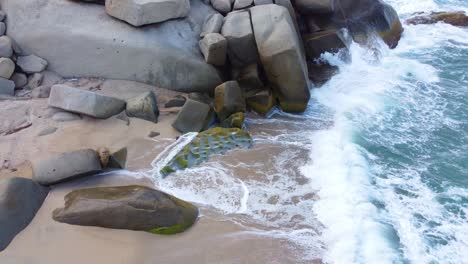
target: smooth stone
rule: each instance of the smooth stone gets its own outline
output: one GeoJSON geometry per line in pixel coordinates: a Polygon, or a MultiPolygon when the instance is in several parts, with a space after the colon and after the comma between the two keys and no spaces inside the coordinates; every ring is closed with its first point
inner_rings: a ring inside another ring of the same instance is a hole
{"type": "Polygon", "coordinates": [[[239,113],[234,113],[221,123],[221,126],[225,128],[242,128],[244,123],[245,117],[243,112],[237,112],[239,113]]]}
{"type": "Polygon", "coordinates": [[[221,121],[223,121],[233,114],[239,112],[245,112],[246,110],[245,99],[237,81],[229,81],[222,84],[215,88],[214,110],[221,121]]]}
{"type": "Polygon", "coordinates": [[[19,56],[17,60],[17,64],[24,72],[29,74],[32,73],[38,73],[44,71],[47,67],[48,64],[47,61],[35,55],[29,55],[27,56],[19,56]]]}
{"type": "Polygon", "coordinates": [[[45,128],[39,132],[37,136],[39,137],[42,136],[48,135],[53,133],[57,131],[58,128],[56,127],[48,127],[46,128],[45,128]]]}
{"type": "Polygon", "coordinates": [[[236,10],[243,9],[248,7],[252,5],[253,5],[253,0],[235,0],[233,9],[236,10]]]}
{"type": "Polygon", "coordinates": [[[12,45],[13,45],[11,38],[7,36],[0,36],[0,57],[10,58],[13,54],[13,49],[12,45]]]}
{"type": "Polygon", "coordinates": [[[210,110],[210,106],[204,103],[189,99],[184,105],[181,110],[178,114],[175,120],[172,125],[175,129],[184,134],[190,132],[200,132],[204,127],[207,120],[209,116],[210,110]]]}
{"type": "Polygon", "coordinates": [[[67,152],[42,160],[33,161],[33,180],[43,185],[50,185],[62,182],[76,178],[93,174],[98,172],[102,169],[99,158],[95,150],[91,149],[84,149],[75,151],[67,152]]]}
{"type": "Polygon", "coordinates": [[[31,94],[32,96],[32,98],[47,98],[50,96],[51,86],[40,86],[33,89],[31,94]]]}
{"type": "Polygon", "coordinates": [[[199,36],[203,38],[206,34],[213,33],[220,33],[222,25],[223,25],[224,18],[221,14],[217,13],[215,13],[208,17],[206,21],[204,23],[202,29],[202,31],[199,36]]]}
{"type": "Polygon", "coordinates": [[[51,89],[48,105],[63,109],[67,111],[83,114],[96,118],[105,119],[117,114],[124,110],[126,105],[125,101],[115,98],[106,96],[96,93],[64,85],[54,85],[51,89]]]}
{"type": "Polygon", "coordinates": [[[79,120],[82,118],[79,115],[68,112],[58,112],[54,114],[53,113],[52,120],[53,120],[57,122],[65,122],[79,120]]]}
{"type": "Polygon", "coordinates": [[[313,63],[309,63],[308,65],[309,73],[308,75],[310,80],[315,84],[315,86],[319,87],[331,79],[331,77],[337,73],[338,73],[339,69],[337,66],[333,66],[328,64],[318,63],[320,64],[313,63]]]}
{"type": "Polygon", "coordinates": [[[157,104],[156,97],[153,92],[149,91],[131,99],[127,100],[126,107],[126,112],[129,117],[134,117],[146,120],[152,122],[157,123],[159,114],[159,110],[157,104]]]}
{"type": "Polygon", "coordinates": [[[103,228],[123,229],[139,231],[145,231],[156,234],[173,234],[183,232],[194,224],[198,216],[198,209],[191,204],[168,194],[143,186],[131,185],[133,186],[102,187],[76,190],[70,193],[65,196],[65,207],[53,211],[53,220],[60,222],[74,225],[104,227],[103,228]]]}
{"type": "Polygon", "coordinates": [[[0,94],[4,95],[13,96],[14,96],[15,84],[13,81],[3,78],[0,78],[0,94]]]}
{"type": "Polygon", "coordinates": [[[19,233],[30,223],[41,206],[48,193],[48,188],[41,186],[30,179],[14,177],[15,178],[10,178],[0,179],[0,251],[4,250],[14,238],[19,233]]]}
{"type": "Polygon", "coordinates": [[[187,16],[190,10],[190,0],[106,0],[105,7],[107,14],[124,21],[134,26],[139,26],[161,22],[171,19],[185,17],[187,16]]]}
{"type": "Polygon", "coordinates": [[[13,74],[10,79],[11,80],[15,83],[15,87],[18,88],[22,88],[27,84],[28,80],[26,74],[20,73],[13,73],[13,74]]]}
{"type": "Polygon", "coordinates": [[[215,10],[219,11],[219,12],[224,14],[228,13],[232,10],[231,5],[231,0],[211,0],[211,4],[215,10]]]}
{"type": "Polygon", "coordinates": [[[205,58],[205,61],[210,64],[218,66],[223,66],[226,60],[227,46],[227,41],[221,34],[217,33],[208,33],[199,43],[200,49],[205,58]]]}
{"type": "Polygon", "coordinates": [[[15,64],[11,59],[7,58],[0,58],[0,76],[1,78],[10,79],[15,69],[15,64]]]}

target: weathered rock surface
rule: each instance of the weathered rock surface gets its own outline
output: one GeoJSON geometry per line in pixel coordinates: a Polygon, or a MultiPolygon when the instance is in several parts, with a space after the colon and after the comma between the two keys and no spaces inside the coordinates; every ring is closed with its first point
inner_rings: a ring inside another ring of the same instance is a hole
{"type": "Polygon", "coordinates": [[[327,52],[334,53],[339,51],[339,50],[347,47],[347,44],[343,36],[340,31],[336,30],[330,30],[326,31],[322,31],[312,34],[304,36],[304,44],[307,56],[311,59],[315,59],[319,57],[322,53],[327,52]]]}
{"type": "Polygon", "coordinates": [[[248,11],[240,11],[229,13],[225,18],[225,20],[221,30],[222,35],[228,40],[228,53],[229,59],[233,66],[240,67],[255,63],[258,61],[258,54],[255,42],[254,34],[252,29],[250,16],[248,11]]]}
{"type": "Polygon", "coordinates": [[[239,70],[234,72],[233,75],[234,79],[238,81],[239,85],[244,93],[247,93],[254,90],[260,90],[264,88],[264,85],[262,79],[261,80],[259,69],[257,64],[251,64],[239,70]]]}
{"type": "Polygon", "coordinates": [[[213,7],[215,9],[220,12],[225,14],[226,13],[230,12],[232,10],[231,3],[232,5],[231,0],[211,0],[211,4],[213,7]]]}
{"type": "Polygon", "coordinates": [[[0,77],[7,79],[10,79],[15,69],[15,64],[11,59],[7,58],[0,58],[0,77]]]}
{"type": "Polygon", "coordinates": [[[17,60],[17,65],[26,73],[38,73],[44,71],[47,67],[48,64],[47,61],[35,55],[29,55],[27,56],[19,56],[17,60]]]}
{"type": "Polygon", "coordinates": [[[42,186],[29,179],[23,178],[9,178],[5,179],[0,179],[0,251],[2,251],[6,248],[16,235],[26,227],[34,217],[41,206],[48,193],[48,188],[42,186]]]}
{"type": "Polygon", "coordinates": [[[165,177],[174,171],[185,169],[199,164],[208,159],[211,155],[215,154],[224,153],[229,150],[240,147],[247,148],[252,145],[252,139],[247,131],[242,130],[238,128],[224,128],[216,127],[199,133],[196,137],[177,154],[160,172],[165,177]]]}
{"type": "Polygon", "coordinates": [[[65,207],[54,210],[53,217],[55,221],[76,225],[104,227],[102,228],[124,229],[150,232],[156,234],[173,234],[183,232],[194,224],[198,216],[198,209],[191,204],[165,193],[143,186],[132,185],[132,186],[105,187],[75,190],[65,196],[65,207]]]}
{"type": "Polygon", "coordinates": [[[438,22],[442,22],[456,26],[468,26],[468,16],[462,11],[460,12],[432,12],[428,14],[422,13],[418,13],[414,14],[415,16],[410,18],[406,20],[406,24],[414,25],[421,24],[433,24],[438,22]]]}
{"type": "Polygon", "coordinates": [[[303,14],[307,14],[311,15],[318,14],[328,14],[333,12],[334,10],[333,0],[296,0],[295,2],[297,9],[297,11],[303,14]]]}
{"type": "Polygon", "coordinates": [[[252,5],[253,5],[253,0],[235,0],[233,9],[236,10],[243,9],[248,7],[252,5]]]}
{"type": "Polygon", "coordinates": [[[242,128],[244,123],[245,117],[244,113],[242,112],[237,112],[239,113],[234,113],[221,123],[221,126],[227,128],[242,128]]]}
{"type": "Polygon", "coordinates": [[[206,123],[210,112],[210,106],[204,103],[189,99],[186,102],[181,110],[178,114],[175,121],[172,125],[175,129],[182,133],[194,132],[198,132],[202,130],[206,123]]]}
{"type": "Polygon", "coordinates": [[[92,174],[98,172],[102,169],[99,158],[95,150],[89,149],[85,149],[63,153],[53,157],[48,158],[48,159],[33,161],[33,180],[43,185],[51,185],[75,178],[92,174]]]}
{"type": "Polygon", "coordinates": [[[129,117],[134,117],[143,119],[152,122],[157,123],[159,114],[159,110],[157,104],[156,97],[153,92],[149,91],[131,99],[127,100],[126,108],[126,112],[129,117]]]}
{"type": "Polygon", "coordinates": [[[125,101],[115,98],[102,95],[92,92],[64,85],[54,85],[51,89],[49,100],[49,105],[55,107],[63,109],[67,111],[83,114],[97,118],[105,119],[117,114],[124,110],[125,106],[125,101]]]}
{"type": "Polygon", "coordinates": [[[303,112],[306,108],[310,98],[310,94],[307,81],[307,67],[305,61],[305,57],[301,49],[301,41],[296,32],[294,24],[287,9],[281,6],[273,5],[251,7],[252,24],[255,34],[255,38],[260,56],[261,61],[267,77],[276,93],[281,107],[285,112],[303,112]]]}
{"type": "Polygon", "coordinates": [[[190,10],[190,0],[106,0],[105,8],[107,13],[112,16],[124,21],[134,26],[139,26],[161,22],[171,19],[184,17],[187,16],[190,10]]]}
{"type": "Polygon", "coordinates": [[[164,107],[168,108],[175,107],[182,107],[185,103],[187,100],[187,98],[183,96],[179,95],[178,95],[173,98],[169,99],[165,104],[164,107]]]}
{"type": "Polygon", "coordinates": [[[12,81],[4,78],[0,78],[0,95],[7,95],[12,96],[14,95],[15,83],[12,81]]]}
{"type": "Polygon", "coordinates": [[[7,20],[9,34],[21,47],[25,54],[36,54],[47,60],[49,64],[48,69],[64,77],[73,77],[82,76],[132,80],[143,82],[174,90],[189,92],[212,92],[214,88],[222,82],[215,68],[204,61],[198,46],[199,35],[205,18],[215,12],[212,8],[204,4],[199,0],[191,0],[191,9],[188,17],[141,28],[136,28],[108,16],[102,6],[63,0],[21,0],[0,0],[1,6],[8,14],[7,20]]]}
{"type": "Polygon", "coordinates": [[[222,66],[225,64],[227,51],[227,41],[221,34],[217,33],[208,33],[204,38],[200,40],[199,45],[200,45],[200,49],[204,56],[207,63],[218,66],[222,66]]]}
{"type": "Polygon", "coordinates": [[[224,17],[220,14],[219,13],[215,13],[208,17],[205,21],[203,25],[202,31],[200,35],[200,37],[204,37],[206,34],[213,33],[220,33],[221,28],[223,24],[224,17]]]}
{"type": "Polygon", "coordinates": [[[246,110],[245,99],[237,81],[229,81],[222,84],[215,88],[214,110],[221,121],[223,121],[231,115],[238,112],[245,112],[246,110]]]}
{"type": "Polygon", "coordinates": [[[276,104],[275,98],[274,97],[271,91],[267,90],[262,90],[264,91],[259,91],[256,93],[247,97],[246,99],[246,103],[248,107],[257,113],[264,115],[266,115],[276,104]]]}
{"type": "Polygon", "coordinates": [[[13,54],[13,49],[12,45],[13,45],[11,38],[7,36],[1,36],[0,39],[0,57],[10,58],[13,54]]]}

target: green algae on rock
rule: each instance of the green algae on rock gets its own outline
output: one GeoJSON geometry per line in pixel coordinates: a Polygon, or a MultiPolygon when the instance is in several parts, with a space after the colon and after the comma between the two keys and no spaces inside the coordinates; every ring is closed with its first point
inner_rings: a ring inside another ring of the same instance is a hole
{"type": "Polygon", "coordinates": [[[185,169],[201,163],[209,158],[212,154],[222,154],[229,150],[238,147],[249,148],[252,144],[252,139],[248,132],[237,128],[226,128],[216,127],[200,133],[173,158],[166,166],[162,168],[160,172],[163,177],[165,177],[171,173],[176,171],[185,169]]]}

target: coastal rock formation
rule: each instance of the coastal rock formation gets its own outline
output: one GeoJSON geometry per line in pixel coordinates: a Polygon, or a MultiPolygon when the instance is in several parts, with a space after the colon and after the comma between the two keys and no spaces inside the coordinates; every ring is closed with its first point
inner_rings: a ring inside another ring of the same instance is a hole
{"type": "Polygon", "coordinates": [[[137,28],[117,20],[107,15],[103,6],[64,0],[51,0],[47,1],[37,0],[0,0],[1,6],[8,14],[6,21],[9,36],[13,38],[25,54],[36,54],[49,62],[48,69],[64,77],[88,76],[139,81],[178,91],[193,92],[209,92],[222,82],[215,68],[204,61],[198,46],[198,40],[204,20],[216,11],[199,0],[191,0],[191,10],[186,18],[167,21],[158,24],[137,28]]]}
{"type": "Polygon", "coordinates": [[[231,115],[238,112],[245,112],[246,110],[245,99],[237,81],[229,81],[222,84],[215,88],[214,110],[221,121],[223,121],[231,115]]]}
{"type": "Polygon", "coordinates": [[[213,154],[222,154],[231,149],[240,147],[249,148],[252,144],[252,139],[247,131],[242,130],[238,128],[223,128],[217,127],[201,132],[173,158],[166,166],[161,169],[160,173],[164,177],[175,171],[185,169],[197,165],[206,160],[213,154]]]}
{"type": "Polygon", "coordinates": [[[225,64],[227,51],[227,41],[221,34],[217,33],[210,33],[205,35],[203,39],[199,41],[200,48],[204,56],[207,63],[218,66],[222,66],[225,64]]]}
{"type": "Polygon", "coordinates": [[[187,16],[190,10],[190,0],[106,0],[105,5],[107,14],[122,20],[134,26],[139,26],[156,23],[175,18],[179,18],[187,16]]]}
{"type": "Polygon", "coordinates": [[[342,49],[348,47],[347,42],[342,34],[339,30],[333,29],[331,30],[321,31],[311,34],[304,36],[304,44],[307,55],[310,58],[317,58],[325,52],[335,53],[342,49]]]}
{"type": "Polygon", "coordinates": [[[200,35],[202,38],[207,34],[212,33],[220,33],[221,28],[223,24],[224,18],[221,14],[217,13],[216,13],[214,14],[213,14],[206,19],[203,25],[202,31],[200,35]]]}
{"type": "Polygon", "coordinates": [[[143,186],[131,185],[133,186],[106,187],[83,189],[76,190],[70,193],[65,196],[65,207],[53,211],[53,219],[59,222],[75,225],[103,227],[103,228],[124,229],[139,231],[145,231],[157,234],[173,234],[183,232],[194,224],[198,216],[198,209],[191,204],[165,193],[143,186]]]}
{"type": "Polygon", "coordinates": [[[0,251],[4,250],[18,233],[25,228],[34,217],[41,206],[48,193],[48,188],[42,186],[29,179],[16,177],[14,178],[0,179],[0,251]]]}
{"type": "Polygon", "coordinates": [[[406,24],[414,25],[421,24],[433,24],[438,22],[442,22],[456,26],[468,26],[468,16],[462,11],[460,12],[432,12],[428,14],[423,13],[415,13],[414,16],[406,20],[406,24]]]}
{"type": "Polygon", "coordinates": [[[33,180],[43,185],[51,185],[78,177],[92,174],[102,170],[99,157],[95,151],[91,149],[82,149],[84,150],[79,150],[60,154],[47,159],[39,160],[33,162],[33,180]]]}
{"type": "Polygon", "coordinates": [[[262,90],[264,91],[259,91],[247,97],[246,100],[247,106],[254,111],[262,115],[266,115],[271,109],[273,109],[276,104],[276,102],[274,97],[271,91],[267,90],[262,90]]]}
{"type": "Polygon", "coordinates": [[[134,117],[143,119],[152,122],[157,123],[159,114],[159,109],[158,109],[156,97],[153,92],[149,91],[131,99],[127,100],[126,105],[126,112],[129,117],[134,117]]]}
{"type": "Polygon", "coordinates": [[[183,107],[176,117],[176,119],[172,125],[175,129],[184,134],[190,132],[200,132],[204,128],[210,113],[210,106],[204,103],[189,99],[185,103],[183,107]]]}
{"type": "Polygon", "coordinates": [[[63,109],[67,111],[83,114],[97,118],[105,119],[117,114],[125,109],[125,101],[115,98],[102,95],[92,92],[64,85],[54,85],[51,89],[49,100],[49,105],[55,107],[63,109]]]}

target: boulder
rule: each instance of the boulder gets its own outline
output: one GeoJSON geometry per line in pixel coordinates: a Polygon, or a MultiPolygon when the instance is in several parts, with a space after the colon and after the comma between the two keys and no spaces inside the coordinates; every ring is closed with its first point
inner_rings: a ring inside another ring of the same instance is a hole
{"type": "Polygon", "coordinates": [[[254,0],[254,4],[255,6],[262,5],[273,4],[273,0],[254,0]]]}
{"type": "Polygon", "coordinates": [[[40,86],[33,89],[31,94],[32,98],[47,98],[50,96],[51,86],[40,86]]]}
{"type": "Polygon", "coordinates": [[[281,107],[284,111],[293,113],[302,112],[306,109],[310,96],[307,74],[307,67],[305,61],[305,57],[301,49],[301,41],[295,30],[294,24],[287,9],[281,6],[275,5],[266,5],[251,8],[252,23],[255,34],[255,38],[260,56],[261,61],[267,77],[278,97],[279,103],[281,107]]]}
{"type": "Polygon", "coordinates": [[[243,112],[237,112],[239,113],[234,113],[221,123],[221,126],[227,128],[242,128],[244,123],[245,117],[243,112]]]}
{"type": "Polygon", "coordinates": [[[422,13],[417,13],[413,14],[414,16],[406,20],[406,24],[414,25],[421,24],[432,24],[442,22],[456,26],[461,26],[465,27],[468,26],[468,16],[462,11],[458,12],[432,12],[428,14],[422,13]]]}
{"type": "Polygon", "coordinates": [[[270,110],[274,108],[276,104],[275,98],[270,90],[262,90],[250,95],[246,98],[246,103],[248,107],[257,113],[264,115],[269,114],[270,110]]]}
{"type": "Polygon", "coordinates": [[[320,31],[313,34],[306,35],[304,38],[304,43],[307,56],[312,60],[320,57],[320,55],[326,52],[334,53],[339,51],[339,50],[347,47],[347,44],[343,35],[340,30],[330,30],[326,31],[320,31]]]}
{"type": "Polygon", "coordinates": [[[73,179],[79,177],[90,175],[98,172],[102,169],[99,158],[95,150],[89,149],[79,150],[70,152],[66,152],[46,159],[38,160],[33,162],[33,180],[43,185],[50,185],[73,179]]]}
{"type": "Polygon", "coordinates": [[[76,190],[70,193],[65,196],[65,207],[53,211],[53,220],[60,222],[74,225],[104,227],[102,228],[125,229],[139,231],[145,231],[156,234],[173,234],[183,232],[194,224],[198,216],[198,209],[191,204],[165,193],[143,186],[131,185],[133,186],[102,187],[76,190]]]}
{"type": "Polygon", "coordinates": [[[187,16],[190,10],[190,0],[106,0],[105,7],[107,14],[124,21],[134,26],[139,26],[161,22],[171,19],[185,17],[187,16]]]}
{"type": "Polygon", "coordinates": [[[42,186],[29,179],[13,177],[15,178],[10,178],[0,179],[0,251],[4,250],[18,233],[24,229],[31,221],[41,206],[48,193],[48,188],[42,186]]]}
{"type": "Polygon", "coordinates": [[[215,9],[221,13],[225,14],[230,12],[232,10],[231,5],[231,0],[211,0],[211,4],[213,7],[215,9]]]}
{"type": "Polygon", "coordinates": [[[35,55],[29,55],[27,56],[19,56],[17,60],[17,65],[26,73],[38,73],[44,71],[47,67],[48,64],[47,61],[35,55]]]}
{"type": "Polygon", "coordinates": [[[3,95],[14,96],[15,84],[13,81],[3,78],[0,78],[0,95],[3,95]]]}
{"type": "Polygon", "coordinates": [[[208,17],[206,21],[204,22],[201,34],[199,36],[203,38],[206,34],[213,33],[220,33],[221,28],[223,24],[224,17],[220,14],[219,13],[215,13],[208,17]]]}
{"type": "Polygon", "coordinates": [[[264,88],[264,85],[262,80],[260,76],[259,68],[257,64],[251,64],[239,70],[234,72],[233,75],[234,79],[238,81],[239,85],[244,93],[247,93],[254,90],[260,90],[264,88]]]}
{"type": "Polygon", "coordinates": [[[64,77],[100,77],[108,79],[120,79],[137,81],[168,89],[186,92],[212,92],[222,81],[215,68],[205,62],[199,50],[198,43],[201,27],[206,17],[216,12],[212,8],[204,4],[199,0],[191,0],[191,10],[186,18],[168,21],[139,28],[133,27],[107,15],[102,6],[65,0],[0,0],[2,7],[7,13],[8,34],[21,46],[25,54],[36,54],[49,61],[48,69],[64,77]]]}
{"type": "Polygon", "coordinates": [[[223,121],[231,115],[238,112],[245,112],[246,110],[245,100],[241,90],[237,81],[229,81],[222,84],[215,88],[214,110],[221,121],[223,121]]]}
{"type": "Polygon", "coordinates": [[[120,169],[124,169],[126,168],[127,158],[127,147],[124,147],[111,154],[109,160],[107,167],[107,168],[120,169]]]}
{"type": "Polygon", "coordinates": [[[44,77],[42,74],[38,73],[35,73],[29,76],[27,85],[25,87],[26,89],[30,89],[30,90],[34,89],[38,87],[42,84],[43,78],[44,77]]]}
{"type": "Polygon", "coordinates": [[[221,34],[217,33],[208,33],[204,38],[200,40],[199,45],[207,63],[218,66],[223,66],[226,60],[227,46],[227,41],[221,34]]]}
{"type": "Polygon", "coordinates": [[[27,84],[28,80],[26,74],[20,73],[13,73],[13,74],[10,79],[11,80],[15,83],[15,87],[18,88],[22,88],[27,84]]]}
{"type": "Polygon", "coordinates": [[[204,103],[189,99],[184,105],[180,112],[178,114],[173,124],[172,125],[175,129],[184,134],[190,132],[200,132],[204,127],[207,120],[209,116],[210,110],[210,106],[204,103]]]}
{"type": "Polygon", "coordinates": [[[236,11],[228,14],[225,18],[225,20],[221,30],[222,35],[228,40],[228,57],[233,66],[237,67],[241,67],[258,62],[258,54],[255,42],[254,34],[252,28],[250,16],[248,11],[236,11]]]}
{"type": "Polygon", "coordinates": [[[67,111],[83,114],[97,118],[105,119],[117,114],[125,109],[125,101],[111,97],[106,96],[89,91],[71,87],[64,85],[54,85],[51,89],[49,100],[49,105],[55,107],[63,109],[67,111]]]}
{"type": "Polygon", "coordinates": [[[187,99],[187,98],[181,95],[178,95],[170,99],[165,103],[164,107],[167,108],[178,107],[182,107],[185,103],[187,99]]]}
{"type": "Polygon", "coordinates": [[[10,79],[15,69],[15,64],[11,59],[7,58],[0,58],[0,76],[1,78],[10,79]]]}
{"type": "Polygon", "coordinates": [[[329,14],[333,12],[334,10],[334,1],[332,0],[295,0],[295,4],[298,11],[298,12],[306,15],[329,14]]]}
{"type": "Polygon", "coordinates": [[[235,0],[233,9],[235,10],[244,9],[252,5],[253,5],[253,0],[235,0]]]}
{"type": "Polygon", "coordinates": [[[13,49],[12,45],[13,45],[11,38],[7,36],[0,36],[0,57],[10,58],[13,54],[13,49]]]}
{"type": "Polygon", "coordinates": [[[146,120],[152,122],[157,123],[159,114],[159,110],[157,104],[156,97],[153,92],[149,91],[131,99],[127,100],[126,107],[126,112],[129,117],[134,117],[146,120]]]}
{"type": "Polygon", "coordinates": [[[0,22],[0,36],[3,36],[5,34],[6,30],[6,26],[4,22],[0,22]]]}

